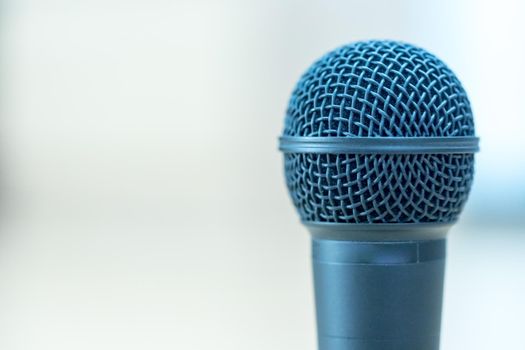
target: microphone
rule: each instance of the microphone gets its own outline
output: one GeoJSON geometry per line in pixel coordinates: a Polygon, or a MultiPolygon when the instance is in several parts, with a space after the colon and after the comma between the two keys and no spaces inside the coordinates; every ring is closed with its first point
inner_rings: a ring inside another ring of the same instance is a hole
{"type": "Polygon", "coordinates": [[[463,87],[455,75],[443,62],[427,51],[409,44],[391,41],[366,41],[349,44],[328,53],[312,65],[300,79],[292,93],[286,113],[284,130],[279,147],[283,153],[286,182],[292,200],[303,223],[311,233],[314,282],[319,350],[435,350],[439,348],[447,231],[456,221],[468,197],[474,174],[474,153],[479,150],[470,103],[463,87]]]}

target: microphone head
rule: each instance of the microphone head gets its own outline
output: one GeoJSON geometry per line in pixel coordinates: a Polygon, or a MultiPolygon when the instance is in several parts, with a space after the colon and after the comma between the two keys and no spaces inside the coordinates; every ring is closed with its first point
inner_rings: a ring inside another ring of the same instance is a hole
{"type": "Polygon", "coordinates": [[[469,100],[459,80],[443,62],[427,51],[405,43],[389,41],[366,41],[343,46],[327,54],[312,65],[300,79],[291,96],[286,114],[284,131],[280,146],[284,153],[286,182],[294,204],[304,223],[377,224],[412,224],[429,223],[450,224],[456,220],[467,199],[472,184],[474,169],[474,153],[477,149],[473,118],[469,100]]]}

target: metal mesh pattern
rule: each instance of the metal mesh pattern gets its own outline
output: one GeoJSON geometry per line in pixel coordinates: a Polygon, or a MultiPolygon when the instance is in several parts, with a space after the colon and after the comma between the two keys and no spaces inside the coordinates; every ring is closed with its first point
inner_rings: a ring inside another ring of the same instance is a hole
{"type": "Polygon", "coordinates": [[[429,136],[474,136],[474,125],[469,101],[463,88],[457,78],[444,63],[428,52],[407,44],[388,41],[368,41],[345,46],[327,54],[311,66],[298,82],[290,100],[286,116],[284,136],[401,136],[406,137],[429,136]]]}
{"type": "Polygon", "coordinates": [[[425,154],[403,155],[354,155],[300,154],[285,154],[285,167],[287,184],[294,203],[303,221],[354,223],[387,223],[452,222],[457,218],[469,193],[473,176],[473,154],[443,154],[439,155],[425,154]]]}
{"type": "MultiPolygon", "coordinates": [[[[469,101],[460,83],[451,71],[438,59],[424,50],[403,43],[375,41],[358,43],[340,48],[326,55],[312,66],[300,80],[292,95],[286,116],[284,136],[336,137],[435,137],[474,136],[475,132],[469,101]]],[[[293,201],[303,221],[316,222],[359,223],[448,223],[456,220],[468,196],[474,172],[474,154],[340,154],[285,153],[286,180],[293,201]]]]}

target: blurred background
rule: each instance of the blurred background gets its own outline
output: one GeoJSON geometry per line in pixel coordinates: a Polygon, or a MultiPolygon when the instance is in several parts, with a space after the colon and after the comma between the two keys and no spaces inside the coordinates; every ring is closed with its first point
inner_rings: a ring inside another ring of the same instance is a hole
{"type": "Polygon", "coordinates": [[[316,341],[308,234],[291,205],[284,183],[281,154],[276,150],[288,97],[297,79],[310,64],[327,51],[351,41],[379,38],[397,39],[417,44],[441,57],[458,74],[471,98],[481,143],[474,189],[461,221],[450,234],[442,340],[442,349],[523,349],[522,333],[525,322],[525,111],[523,83],[525,79],[524,2],[516,0],[484,1],[375,1],[127,0],[3,0],[0,4],[0,346],[1,350],[123,349],[316,349],[316,341]]]}

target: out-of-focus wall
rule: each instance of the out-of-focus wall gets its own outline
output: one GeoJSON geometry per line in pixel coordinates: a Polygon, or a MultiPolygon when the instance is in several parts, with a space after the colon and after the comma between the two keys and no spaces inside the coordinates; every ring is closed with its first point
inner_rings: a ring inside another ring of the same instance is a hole
{"type": "MultiPolygon", "coordinates": [[[[519,67],[525,55],[520,35],[523,26],[519,19],[525,8],[519,1],[490,2],[486,1],[442,2],[336,1],[328,2],[152,1],[18,1],[4,0],[2,15],[3,26],[2,87],[4,173],[14,201],[21,202],[46,216],[51,211],[114,216],[126,201],[128,210],[149,210],[151,201],[172,199],[174,194],[184,200],[172,201],[169,212],[175,207],[189,219],[204,202],[231,200],[234,206],[241,198],[265,196],[267,201],[274,201],[275,191],[251,191],[238,181],[248,181],[242,169],[268,164],[279,171],[280,164],[272,160],[279,155],[268,151],[275,143],[288,95],[298,77],[312,61],[329,49],[351,41],[373,38],[392,38],[416,43],[443,58],[460,76],[472,100],[483,152],[479,154],[475,188],[466,213],[471,221],[520,221],[525,207],[525,164],[522,151],[525,143],[520,136],[525,129],[520,86],[525,74],[519,67]],[[201,168],[223,170],[211,180],[201,168]],[[198,191],[189,190],[187,184],[201,178],[198,191]],[[212,144],[215,157],[208,156],[212,144]],[[499,205],[503,197],[508,205],[499,205]]],[[[252,206],[241,206],[244,216],[253,214],[252,206]]],[[[272,189],[275,182],[264,181],[272,189]]]]}
{"type": "Polygon", "coordinates": [[[301,73],[324,52],[350,41],[387,37],[411,42],[430,50],[447,62],[464,83],[473,104],[482,151],[478,156],[475,186],[461,223],[453,230],[450,243],[443,339],[443,349],[492,349],[504,339],[507,349],[519,349],[519,328],[525,312],[521,296],[525,290],[523,247],[525,196],[523,150],[525,146],[521,83],[525,44],[520,36],[525,26],[519,19],[525,8],[520,1],[289,1],[242,1],[4,0],[1,13],[0,62],[0,180],[2,211],[0,245],[0,348],[7,350],[59,349],[247,349],[315,349],[315,333],[307,231],[301,226],[287,196],[277,144],[288,96],[301,73]]]}

